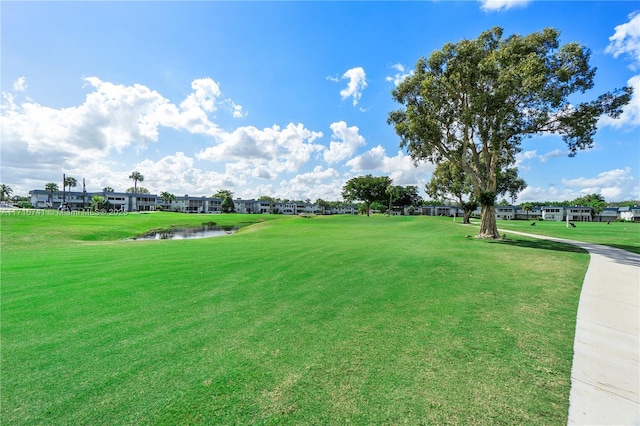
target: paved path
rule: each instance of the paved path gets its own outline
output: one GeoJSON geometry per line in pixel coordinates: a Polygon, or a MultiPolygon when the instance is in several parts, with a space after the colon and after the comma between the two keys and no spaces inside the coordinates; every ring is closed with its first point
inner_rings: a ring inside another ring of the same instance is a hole
{"type": "Polygon", "coordinates": [[[502,232],[519,234],[577,245],[590,252],[590,261],[581,292],[579,303],[574,344],[574,354],[571,375],[570,403],[568,425],[640,425],[640,255],[606,246],[503,230],[502,232]]]}

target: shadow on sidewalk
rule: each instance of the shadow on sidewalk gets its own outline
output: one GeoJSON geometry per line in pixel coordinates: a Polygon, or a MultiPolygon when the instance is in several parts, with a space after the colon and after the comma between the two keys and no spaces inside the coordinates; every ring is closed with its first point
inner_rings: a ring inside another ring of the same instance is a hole
{"type": "Polygon", "coordinates": [[[609,246],[623,250],[640,255],[640,247],[618,244],[608,244],[609,246]]]}
{"type": "Polygon", "coordinates": [[[589,253],[585,249],[571,244],[558,242],[547,240],[535,240],[531,241],[527,240],[517,240],[507,239],[505,240],[496,241],[495,243],[508,245],[517,247],[539,249],[565,252],[580,253],[589,253]]]}

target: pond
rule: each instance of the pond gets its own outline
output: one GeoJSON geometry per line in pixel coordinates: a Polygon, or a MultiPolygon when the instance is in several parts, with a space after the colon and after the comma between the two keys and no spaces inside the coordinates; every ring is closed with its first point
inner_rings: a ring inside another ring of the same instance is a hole
{"type": "Polygon", "coordinates": [[[173,228],[168,230],[154,231],[135,237],[127,239],[131,241],[142,240],[173,240],[192,239],[216,237],[232,234],[239,228],[232,226],[213,226],[208,225],[194,228],[173,228]]]}

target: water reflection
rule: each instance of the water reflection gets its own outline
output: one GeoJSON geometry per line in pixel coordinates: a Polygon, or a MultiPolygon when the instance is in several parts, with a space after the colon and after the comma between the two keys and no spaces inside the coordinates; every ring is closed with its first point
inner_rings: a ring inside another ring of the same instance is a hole
{"type": "Polygon", "coordinates": [[[172,240],[193,239],[215,237],[227,235],[235,233],[238,227],[228,226],[229,227],[213,226],[203,226],[196,228],[173,228],[169,230],[155,231],[132,238],[129,240],[172,240]]]}

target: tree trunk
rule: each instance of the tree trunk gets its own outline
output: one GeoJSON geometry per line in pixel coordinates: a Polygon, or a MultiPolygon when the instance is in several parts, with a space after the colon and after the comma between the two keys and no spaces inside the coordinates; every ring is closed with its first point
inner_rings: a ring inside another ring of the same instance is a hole
{"type": "Polygon", "coordinates": [[[493,239],[499,239],[501,238],[497,228],[496,218],[495,211],[495,205],[483,205],[481,211],[481,220],[480,231],[476,238],[493,239]]]}
{"type": "Polygon", "coordinates": [[[472,211],[470,210],[465,210],[463,216],[463,224],[470,224],[470,217],[472,213],[472,211]]]}

